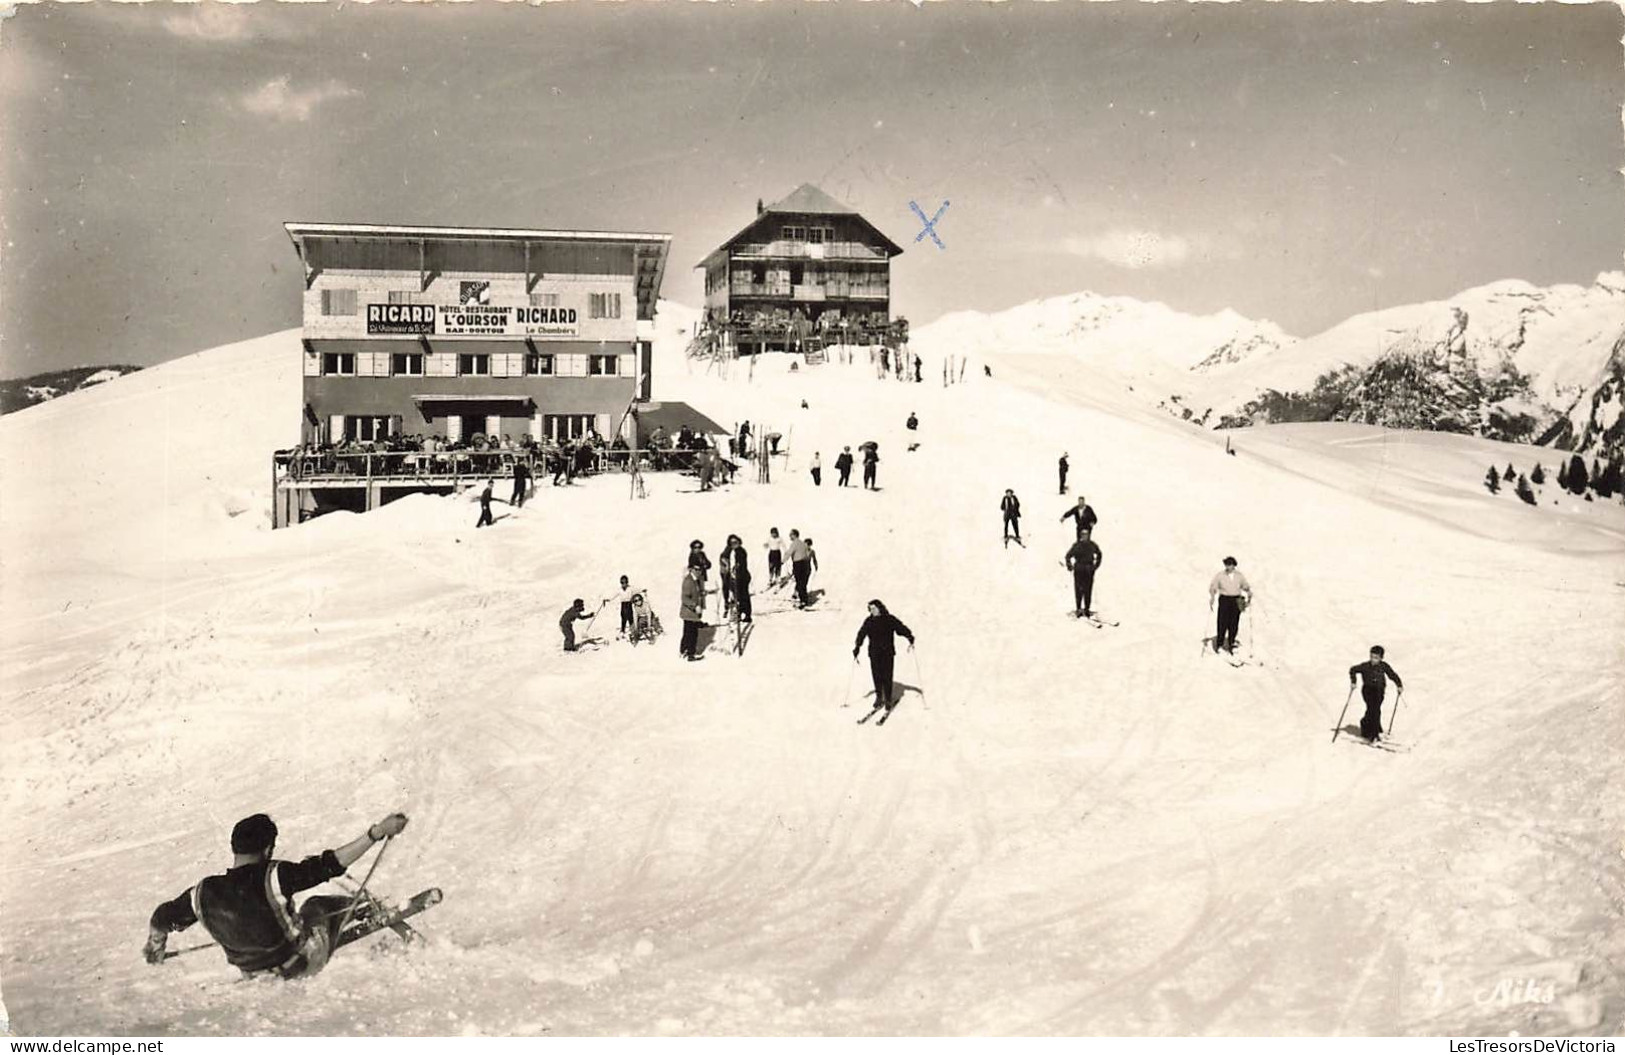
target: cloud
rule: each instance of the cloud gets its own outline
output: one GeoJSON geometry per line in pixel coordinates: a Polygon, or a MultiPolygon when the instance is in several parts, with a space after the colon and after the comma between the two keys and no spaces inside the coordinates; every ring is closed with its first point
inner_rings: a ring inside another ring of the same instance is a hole
{"type": "Polygon", "coordinates": [[[1088,259],[1095,259],[1117,267],[1133,270],[1176,267],[1185,263],[1199,249],[1187,238],[1145,230],[1115,229],[1091,237],[1070,237],[1063,240],[1063,252],[1088,259]]]}
{"type": "Polygon", "coordinates": [[[180,13],[170,15],[161,21],[163,28],[172,35],[185,39],[209,42],[241,42],[253,39],[257,36],[247,13],[234,3],[208,0],[180,13]]]}
{"type": "Polygon", "coordinates": [[[330,100],[358,95],[358,91],[334,80],[311,88],[293,90],[287,74],[267,82],[257,89],[242,96],[239,101],[241,106],[250,113],[286,121],[306,121],[318,106],[330,100]]]}

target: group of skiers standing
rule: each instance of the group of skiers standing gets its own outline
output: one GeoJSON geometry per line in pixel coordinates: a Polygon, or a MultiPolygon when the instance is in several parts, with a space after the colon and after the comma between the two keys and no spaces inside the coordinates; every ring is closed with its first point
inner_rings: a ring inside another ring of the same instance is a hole
{"type": "MultiPolygon", "coordinates": [[[[863,455],[863,485],[865,489],[878,490],[877,479],[878,452],[877,445],[871,442],[860,445],[863,455]]],[[[837,486],[846,487],[850,485],[850,478],[855,462],[851,447],[846,445],[833,463],[837,472],[837,486]]],[[[815,451],[810,468],[810,473],[816,486],[821,486],[822,463],[820,453],[815,451]]]]}
{"type": "MultiPolygon", "coordinates": [[[[706,594],[714,592],[706,586],[712,564],[701,540],[691,541],[679,600],[683,629],[678,651],[685,660],[695,661],[701,658],[698,649],[699,631],[705,626],[706,594]]],[[[775,526],[764,545],[768,556],[769,589],[785,583],[784,564],[787,555],[795,585],[796,607],[803,608],[812,602],[807,586],[818,561],[810,539],[804,539],[798,529],[791,529],[787,543],[775,526]]],[[[747,552],[739,535],[730,534],[718,559],[722,619],[737,617],[742,627],[753,622],[751,586],[752,580],[747,552]]]]}

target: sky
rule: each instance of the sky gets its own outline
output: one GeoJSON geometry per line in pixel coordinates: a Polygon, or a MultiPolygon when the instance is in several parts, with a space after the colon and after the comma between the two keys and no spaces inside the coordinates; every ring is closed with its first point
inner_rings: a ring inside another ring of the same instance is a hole
{"type": "Polygon", "coordinates": [[[663,295],[693,305],[704,300],[698,262],[752,219],[757,199],[776,200],[808,181],[857,209],[906,250],[893,264],[893,311],[921,325],[955,309],[993,310],[1077,290],[1155,300],[1194,314],[1230,309],[1309,337],[1360,311],[1440,298],[1498,279],[1586,284],[1622,262],[1622,12],[1611,4],[982,3],[548,4],[531,7],[479,1],[463,4],[23,4],[0,21],[0,377],[73,365],[154,362],[300,324],[301,269],[283,221],[660,231],[674,236],[663,295]],[[937,247],[910,208],[936,214],[937,247]]]}

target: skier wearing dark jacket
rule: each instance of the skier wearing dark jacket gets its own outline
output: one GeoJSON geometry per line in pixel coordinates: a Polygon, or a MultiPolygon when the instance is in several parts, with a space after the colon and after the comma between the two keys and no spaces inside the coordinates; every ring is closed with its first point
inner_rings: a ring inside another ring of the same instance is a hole
{"type": "Polygon", "coordinates": [[[844,487],[849,486],[850,475],[853,467],[854,461],[850,451],[850,447],[845,447],[840,455],[836,458],[835,464],[838,474],[838,486],[844,487]]]}
{"type": "Polygon", "coordinates": [[[165,960],[168,934],[201,923],[229,960],[246,975],[269,973],[286,979],[319,972],[333,951],[350,898],[313,895],[295,911],[292,896],[341,875],[375,843],[400,833],[407,823],[406,815],[395,812],[352,841],[296,863],[272,859],[278,828],[268,815],[256,814],[239,821],[232,833],[233,866],[226,872],[208,877],[154,910],[149,923],[149,937],[142,950],[146,961],[157,966],[165,960]]]}
{"type": "Polygon", "coordinates": [[[1349,670],[1351,690],[1359,677],[1362,682],[1362,697],[1366,705],[1366,711],[1360,723],[1360,733],[1369,742],[1373,742],[1379,738],[1382,732],[1381,709],[1385,694],[1386,679],[1391,678],[1399,690],[1399,695],[1403,696],[1403,684],[1399,675],[1385,662],[1383,646],[1372,646],[1367,662],[1354,665],[1349,670]]]}
{"type": "Polygon", "coordinates": [[[1067,552],[1064,559],[1066,567],[1074,574],[1075,612],[1080,617],[1091,617],[1092,589],[1095,572],[1102,562],[1103,556],[1099,547],[1090,539],[1091,531],[1086,528],[1075,543],[1067,552]]]}
{"type": "Polygon", "coordinates": [[[1069,461],[1067,453],[1063,452],[1058,461],[1059,489],[1059,494],[1065,494],[1067,490],[1067,477],[1069,469],[1069,461]]]}
{"type": "Polygon", "coordinates": [[[1098,521],[1095,511],[1087,504],[1084,496],[1080,495],[1075,506],[1065,511],[1059,519],[1063,521],[1069,518],[1075,519],[1077,537],[1081,539],[1098,521]]]}
{"type": "Polygon", "coordinates": [[[1004,544],[1006,548],[1013,535],[1018,544],[1023,545],[1019,528],[1019,521],[1021,513],[1019,499],[1014,494],[1012,489],[1007,489],[1001,501],[1000,508],[1003,514],[1003,522],[1004,544]]]}
{"type": "Polygon", "coordinates": [[[908,641],[910,650],[914,649],[915,639],[912,631],[891,614],[879,599],[872,599],[868,604],[869,614],[858,631],[854,645],[853,656],[855,662],[866,637],[869,642],[869,655],[872,678],[875,690],[875,707],[885,706],[888,710],[894,706],[893,691],[893,673],[895,657],[895,635],[901,635],[908,641]]]}

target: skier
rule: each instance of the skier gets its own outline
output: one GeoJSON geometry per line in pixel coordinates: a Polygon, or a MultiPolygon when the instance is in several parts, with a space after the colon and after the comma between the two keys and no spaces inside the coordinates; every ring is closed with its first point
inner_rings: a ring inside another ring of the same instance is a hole
{"type": "Polygon", "coordinates": [[[876,478],[877,472],[878,454],[876,445],[872,443],[864,445],[863,478],[865,489],[878,489],[876,478]]]}
{"type": "Polygon", "coordinates": [[[854,461],[850,450],[850,446],[846,446],[836,460],[835,464],[838,474],[838,486],[844,487],[849,486],[849,480],[854,461]]]}
{"type": "Polygon", "coordinates": [[[476,525],[476,529],[487,525],[494,524],[491,508],[491,504],[494,485],[494,479],[490,479],[480,495],[481,513],[476,525]]]}
{"type": "Polygon", "coordinates": [[[1363,681],[1361,693],[1366,706],[1366,711],[1360,722],[1360,734],[1369,742],[1375,742],[1382,735],[1381,707],[1384,699],[1386,678],[1391,678],[1399,690],[1399,697],[1403,696],[1403,685],[1400,676],[1386,663],[1384,647],[1375,644],[1370,650],[1368,662],[1352,665],[1349,671],[1351,690],[1355,685],[1357,677],[1363,681]]]}
{"type": "Polygon", "coordinates": [[[1101,549],[1091,540],[1091,530],[1086,528],[1067,552],[1064,559],[1067,569],[1072,572],[1074,580],[1075,614],[1081,618],[1092,617],[1092,592],[1094,576],[1103,559],[1101,549]]]}
{"type": "Polygon", "coordinates": [[[208,877],[155,909],[149,921],[149,936],[141,951],[149,964],[160,965],[165,959],[168,934],[200,922],[226,955],[227,961],[248,976],[273,974],[284,979],[319,973],[332,953],[351,899],[333,896],[311,896],[295,912],[293,896],[343,874],[377,842],[401,833],[408,821],[404,813],[392,813],[350,842],[295,863],[272,858],[278,832],[275,823],[265,813],[248,816],[234,826],[230,842],[234,862],[228,871],[208,877]]]}
{"type": "Polygon", "coordinates": [[[922,358],[916,353],[913,358],[914,360],[914,381],[920,384],[923,380],[922,373],[922,358]]]}
{"type": "Polygon", "coordinates": [[[809,544],[802,540],[797,529],[791,529],[789,536],[790,545],[789,550],[795,584],[797,608],[804,608],[811,603],[807,587],[813,567],[813,558],[809,544]]]}
{"type": "Polygon", "coordinates": [[[619,590],[615,597],[619,601],[620,621],[620,628],[617,634],[617,638],[628,636],[635,626],[633,600],[641,592],[631,588],[629,576],[623,575],[619,579],[619,590]]]}
{"type": "Polygon", "coordinates": [[[575,639],[574,622],[578,620],[591,619],[596,613],[590,615],[585,612],[585,603],[583,599],[578,598],[560,615],[559,626],[563,636],[563,647],[566,652],[573,652],[579,650],[575,639]]]}
{"type": "Polygon", "coordinates": [[[872,598],[868,603],[868,615],[857,633],[852,656],[856,662],[865,639],[869,640],[869,659],[875,694],[874,707],[890,710],[896,705],[893,696],[893,675],[895,656],[895,636],[900,635],[907,639],[911,652],[915,645],[915,638],[911,630],[889,612],[883,602],[872,598]]]}
{"type": "Polygon", "coordinates": [[[736,556],[742,553],[742,543],[737,535],[730,534],[727,538],[718,558],[719,582],[723,607],[723,616],[725,617],[735,608],[736,598],[734,588],[735,584],[734,563],[736,556]]]}
{"type": "Polygon", "coordinates": [[[821,486],[821,458],[819,452],[815,452],[813,456],[810,468],[810,473],[814,482],[815,486],[821,486]]]}
{"type": "Polygon", "coordinates": [[[1076,506],[1065,511],[1059,519],[1063,521],[1069,518],[1074,518],[1077,536],[1080,540],[1098,521],[1095,511],[1087,504],[1085,496],[1080,494],[1077,500],[1076,506]]]}
{"type": "Polygon", "coordinates": [[[748,566],[748,555],[743,548],[740,535],[729,535],[727,541],[727,547],[720,558],[723,569],[723,588],[727,596],[731,597],[731,606],[737,610],[741,623],[752,622],[752,609],[749,589],[751,578],[748,566]]]}
{"type": "Polygon", "coordinates": [[[1241,612],[1252,596],[1251,588],[1245,576],[1237,570],[1237,561],[1233,556],[1226,556],[1223,561],[1224,568],[1214,576],[1210,584],[1210,611],[1217,599],[1217,627],[1214,642],[1214,651],[1223,650],[1231,654],[1235,652],[1241,612]]]}
{"type": "Polygon", "coordinates": [[[1067,453],[1063,452],[1058,461],[1059,489],[1059,494],[1065,494],[1067,490],[1067,477],[1069,470],[1069,462],[1067,453]]]}
{"type": "Polygon", "coordinates": [[[1019,531],[1020,507],[1019,499],[1014,494],[1012,489],[1006,489],[1000,505],[1003,516],[1004,545],[1006,549],[1013,533],[1015,541],[1020,545],[1024,546],[1019,531]]]}
{"type": "Polygon", "coordinates": [[[911,431],[917,430],[918,424],[918,419],[915,413],[911,411],[909,416],[906,421],[906,427],[911,431]]]}
{"type": "Polygon", "coordinates": [[[530,470],[528,462],[522,457],[516,457],[514,464],[513,476],[514,486],[510,505],[521,509],[529,493],[530,470]]]}
{"type": "Polygon", "coordinates": [[[768,567],[770,579],[769,586],[773,588],[780,584],[783,578],[783,559],[784,543],[776,527],[772,527],[765,547],[768,552],[768,567]]]}
{"type": "Polygon", "coordinates": [[[683,621],[683,629],[680,641],[680,655],[691,662],[701,658],[697,652],[698,632],[703,623],[705,596],[703,572],[700,566],[690,563],[681,587],[680,598],[680,614],[683,621]]]}

